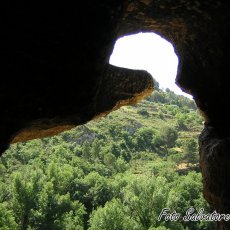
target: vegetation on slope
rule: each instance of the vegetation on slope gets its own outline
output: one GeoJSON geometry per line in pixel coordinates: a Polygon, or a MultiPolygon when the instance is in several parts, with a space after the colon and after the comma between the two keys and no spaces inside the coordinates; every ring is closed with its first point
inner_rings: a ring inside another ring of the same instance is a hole
{"type": "Polygon", "coordinates": [[[204,208],[207,213],[209,208],[202,195],[202,186],[198,163],[197,138],[202,126],[202,119],[197,113],[194,102],[185,97],[179,96],[168,90],[164,92],[158,89],[155,93],[135,106],[123,107],[105,117],[88,123],[54,137],[40,139],[12,145],[6,152],[0,160],[0,229],[4,230],[23,229],[79,230],[83,229],[96,230],[136,230],[199,229],[213,229],[213,223],[207,222],[186,222],[181,219],[177,221],[157,221],[162,209],[166,207],[183,215],[189,207],[193,207],[197,210],[204,208]]]}

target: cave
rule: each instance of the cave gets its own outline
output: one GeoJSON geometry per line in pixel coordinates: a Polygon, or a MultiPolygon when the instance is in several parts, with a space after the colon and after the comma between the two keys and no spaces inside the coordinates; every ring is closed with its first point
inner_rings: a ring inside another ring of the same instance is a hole
{"type": "MultiPolygon", "coordinates": [[[[0,149],[1,153],[8,148],[8,144],[47,136],[51,136],[100,116],[104,115],[124,105],[134,104],[151,93],[154,88],[153,80],[147,72],[126,69],[109,65],[109,58],[116,40],[121,36],[141,32],[155,32],[168,40],[174,45],[175,51],[180,60],[176,82],[184,92],[191,94],[205,119],[204,128],[199,139],[200,164],[203,177],[204,191],[204,197],[215,210],[220,213],[230,213],[229,195],[230,191],[229,180],[230,175],[229,138],[229,88],[228,65],[230,61],[229,50],[230,26],[229,13],[230,7],[226,1],[197,0],[197,1],[134,0],[90,1],[69,3],[30,3],[22,2],[14,3],[10,2],[4,6],[5,20],[2,27],[0,96],[1,108],[0,139],[0,149]]],[[[216,229],[229,229],[229,222],[219,222],[216,229]]]]}
{"type": "Polygon", "coordinates": [[[142,33],[132,34],[127,36],[121,37],[115,43],[113,51],[108,62],[112,65],[129,69],[138,70],[145,70],[152,75],[154,81],[155,89],[158,87],[164,91],[167,89],[171,90],[176,94],[185,96],[192,99],[192,96],[183,92],[175,83],[175,79],[177,74],[178,61],[179,62],[178,58],[174,51],[173,45],[166,40],[162,37],[154,33],[149,33],[142,33]]]}

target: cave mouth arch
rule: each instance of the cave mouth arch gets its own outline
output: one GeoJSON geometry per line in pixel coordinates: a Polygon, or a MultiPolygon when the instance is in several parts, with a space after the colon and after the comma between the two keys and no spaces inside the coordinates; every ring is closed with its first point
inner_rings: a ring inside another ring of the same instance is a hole
{"type": "Polygon", "coordinates": [[[152,32],[141,32],[137,33],[123,36],[117,39],[112,53],[110,57],[109,63],[115,66],[139,70],[145,70],[150,73],[155,80],[159,83],[160,88],[164,90],[168,88],[173,91],[177,94],[185,96],[192,99],[192,96],[188,94],[183,92],[175,83],[175,81],[177,74],[179,59],[175,52],[172,44],[168,41],[159,35],[152,32]]]}

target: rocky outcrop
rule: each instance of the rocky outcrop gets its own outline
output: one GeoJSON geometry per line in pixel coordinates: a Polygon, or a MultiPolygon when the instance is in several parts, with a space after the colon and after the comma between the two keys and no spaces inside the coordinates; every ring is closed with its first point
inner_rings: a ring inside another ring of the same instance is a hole
{"type": "MultiPolygon", "coordinates": [[[[230,186],[229,182],[230,178],[230,160],[229,156],[230,148],[230,136],[223,136],[221,131],[211,126],[206,124],[204,129],[199,139],[200,149],[200,164],[202,172],[203,177],[204,191],[204,197],[210,204],[218,213],[230,213],[230,201],[229,197],[230,191],[230,186]]],[[[229,221],[218,222],[218,229],[222,229],[226,230],[230,229],[230,225],[229,221]]]]}
{"type": "Polygon", "coordinates": [[[97,88],[95,91],[95,95],[92,99],[91,104],[88,105],[90,109],[91,116],[84,119],[83,120],[82,115],[77,114],[64,117],[58,117],[46,119],[42,119],[31,121],[27,126],[27,127],[19,131],[16,135],[11,141],[11,143],[30,140],[36,138],[40,138],[50,136],[52,136],[61,132],[72,128],[79,124],[85,123],[89,119],[94,119],[107,114],[112,111],[117,109],[121,107],[121,106],[134,104],[142,99],[152,93],[154,85],[153,84],[153,79],[151,75],[145,71],[138,71],[122,68],[116,67],[108,64],[104,66],[104,70],[97,84],[97,88]]]}
{"type": "MultiPolygon", "coordinates": [[[[20,141],[55,134],[64,130],[85,122],[128,103],[134,103],[149,93],[152,89],[152,83],[147,73],[131,71],[108,66],[108,61],[116,39],[120,36],[138,32],[155,32],[162,36],[172,43],[179,58],[179,67],[176,81],[183,90],[192,94],[198,106],[205,118],[207,126],[201,136],[200,146],[201,154],[201,166],[204,179],[204,193],[207,200],[219,211],[230,212],[228,182],[230,178],[228,173],[229,163],[229,146],[228,142],[230,126],[228,121],[230,116],[228,107],[230,103],[229,90],[230,80],[228,73],[230,58],[229,42],[230,38],[230,8],[227,1],[197,0],[192,1],[182,0],[114,0],[108,1],[102,0],[76,1],[70,4],[64,2],[52,4],[45,2],[23,4],[22,2],[6,4],[4,9],[6,17],[2,29],[1,55],[0,102],[1,107],[0,120],[0,152],[4,151],[11,140],[20,141]]],[[[224,226],[221,222],[219,229],[224,226]]]]}
{"type": "Polygon", "coordinates": [[[107,114],[113,110],[115,110],[125,105],[130,105],[135,104],[152,93],[154,87],[153,78],[148,72],[140,70],[132,70],[118,67],[110,65],[107,66],[102,74],[100,83],[98,89],[97,93],[94,100],[95,110],[95,114],[98,114],[97,117],[107,114]]]}

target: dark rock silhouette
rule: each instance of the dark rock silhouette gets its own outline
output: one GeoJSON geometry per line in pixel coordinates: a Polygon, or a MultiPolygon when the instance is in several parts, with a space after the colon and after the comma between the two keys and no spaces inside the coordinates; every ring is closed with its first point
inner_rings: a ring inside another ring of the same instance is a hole
{"type": "MultiPolygon", "coordinates": [[[[1,153],[6,149],[10,142],[23,141],[44,136],[53,135],[64,130],[85,122],[101,114],[106,113],[125,104],[133,103],[151,92],[153,85],[150,75],[141,71],[137,72],[109,66],[108,61],[116,39],[120,36],[138,32],[154,32],[164,37],[173,44],[180,61],[176,82],[184,91],[192,94],[197,105],[202,112],[206,120],[206,125],[200,138],[201,167],[204,180],[204,193],[206,198],[215,209],[220,212],[230,212],[229,195],[230,164],[229,158],[230,147],[228,143],[229,133],[229,111],[228,107],[230,103],[229,90],[229,74],[230,52],[229,47],[230,35],[229,26],[230,8],[227,1],[198,0],[194,1],[177,0],[173,1],[163,0],[136,0],[132,1],[114,0],[109,1],[101,0],[76,1],[72,4],[65,2],[52,4],[47,2],[30,3],[22,2],[15,3],[7,2],[3,8],[5,15],[1,32],[1,58],[0,103],[1,107],[0,120],[0,147],[1,153]]],[[[227,223],[219,223],[217,229],[230,229],[227,223]]]]}

